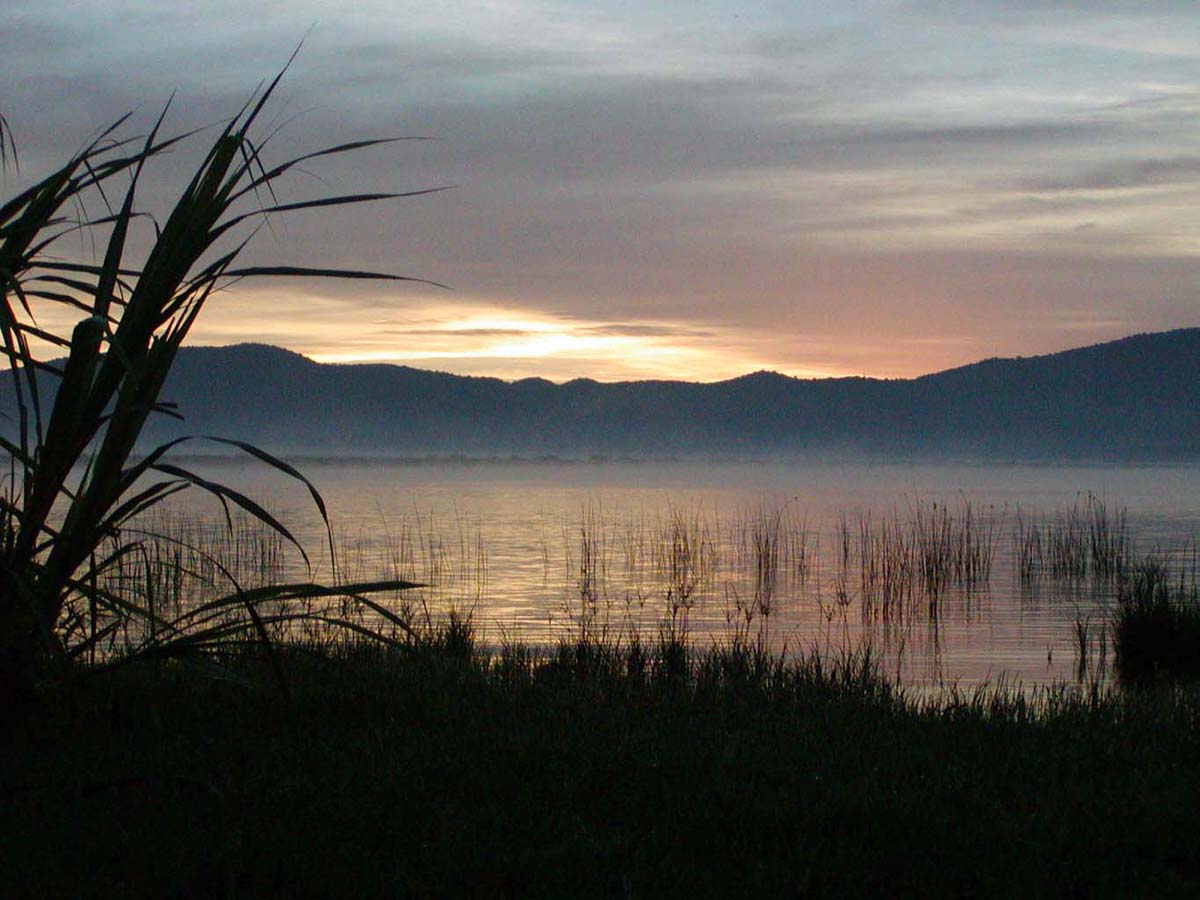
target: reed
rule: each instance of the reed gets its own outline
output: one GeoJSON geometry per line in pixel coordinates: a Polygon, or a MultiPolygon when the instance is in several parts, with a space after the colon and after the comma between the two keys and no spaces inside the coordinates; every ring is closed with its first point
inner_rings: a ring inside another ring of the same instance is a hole
{"type": "Polygon", "coordinates": [[[852,531],[847,517],[844,513],[838,520],[834,537],[835,551],[837,555],[833,587],[834,598],[839,609],[844,611],[851,601],[850,573],[852,568],[852,531]]]}
{"type": "Polygon", "coordinates": [[[1091,617],[1079,611],[1076,615],[1072,631],[1073,645],[1076,661],[1075,682],[1082,684],[1090,682],[1098,684],[1104,680],[1107,670],[1110,623],[1103,620],[1099,623],[1094,623],[1091,617]]]}
{"type": "MultiPolygon", "coordinates": [[[[657,514],[640,513],[626,518],[603,517],[586,505],[578,519],[563,525],[560,613],[572,640],[589,639],[596,634],[627,635],[639,628],[644,635],[660,630],[671,636],[694,631],[694,617],[702,634],[732,644],[777,643],[790,637],[776,628],[781,612],[791,619],[807,617],[806,605],[814,603],[832,628],[835,620],[849,630],[851,613],[860,610],[864,627],[882,623],[888,631],[904,630],[920,620],[936,624],[947,592],[962,596],[988,585],[1002,532],[1005,511],[989,507],[981,512],[964,498],[957,505],[918,501],[880,516],[873,511],[839,517],[825,542],[795,503],[765,500],[723,518],[713,510],[672,506],[657,514]]],[[[547,564],[545,583],[557,580],[547,564]]],[[[543,558],[549,559],[553,551],[543,542],[543,558]]]]}
{"type": "Polygon", "coordinates": [[[1025,517],[1018,513],[1016,538],[1019,558],[1019,577],[1025,584],[1041,580],[1077,585],[1089,579],[1099,584],[1111,585],[1124,576],[1136,559],[1136,549],[1129,531],[1126,509],[1110,510],[1104,498],[1089,492],[1051,518],[1025,517]]]}
{"type": "MultiPolygon", "coordinates": [[[[487,604],[487,556],[483,534],[460,514],[436,526],[432,517],[404,518],[390,541],[391,563],[375,570],[342,560],[340,570],[363,579],[391,573],[427,585],[388,599],[388,607],[409,625],[428,628],[451,613],[470,619],[481,632],[496,626],[539,646],[619,643],[639,646],[646,667],[712,642],[726,647],[780,647],[814,641],[833,651],[876,639],[897,663],[914,640],[927,652],[925,676],[936,680],[946,612],[970,613],[968,604],[987,590],[997,559],[1011,560],[1022,581],[1053,583],[1049,564],[1027,548],[1045,547],[1058,531],[1063,546],[1084,547],[1086,571],[1127,573],[1082,583],[1073,577],[1054,583],[1055,594],[1066,588],[1080,613],[1074,628],[1063,629],[1083,677],[1107,677],[1107,655],[1116,638],[1106,612],[1118,584],[1128,577],[1133,542],[1124,517],[1099,503],[1081,502],[1044,518],[1017,510],[1013,529],[1005,509],[975,504],[964,498],[946,503],[914,500],[881,513],[875,510],[840,515],[820,540],[794,502],[762,501],[723,517],[699,505],[613,516],[596,504],[584,505],[577,518],[563,524],[561,545],[542,540],[544,579],[540,599],[520,597],[517,603],[546,604],[547,616],[535,622],[518,607],[510,623],[477,615],[487,604]]],[[[355,621],[386,629],[387,622],[368,613],[355,621]]],[[[1173,574],[1187,570],[1188,556],[1170,561],[1173,574]]]]}
{"type": "Polygon", "coordinates": [[[1120,579],[1125,573],[1134,553],[1127,525],[1127,512],[1123,507],[1110,515],[1106,502],[1100,497],[1089,492],[1086,503],[1087,511],[1086,518],[1089,556],[1093,572],[1098,579],[1107,580],[1120,579]]]}
{"type": "Polygon", "coordinates": [[[781,561],[784,545],[782,515],[781,511],[770,511],[760,506],[752,521],[750,539],[754,561],[753,574],[754,592],[753,596],[755,608],[764,621],[769,621],[781,578],[781,561]]]}
{"type": "Polygon", "coordinates": [[[1117,670],[1123,681],[1133,684],[1146,684],[1183,679],[1191,680],[1200,676],[1200,586],[1183,572],[1175,576],[1163,559],[1146,558],[1125,573],[1118,586],[1117,604],[1112,629],[1117,670]]]}
{"type": "Polygon", "coordinates": [[[849,593],[848,576],[852,559],[857,559],[858,585],[864,620],[892,622],[919,615],[937,619],[941,597],[952,587],[969,589],[986,583],[990,577],[998,539],[998,516],[993,512],[983,518],[975,513],[970,502],[963,498],[957,507],[916,499],[904,514],[894,508],[890,514],[876,518],[871,512],[859,515],[854,529],[844,516],[837,527],[836,542],[840,550],[834,591],[839,598],[849,593]]]}
{"type": "Polygon", "coordinates": [[[584,645],[598,639],[607,631],[610,624],[608,596],[608,574],[611,557],[603,520],[599,507],[590,504],[585,508],[577,530],[575,542],[565,541],[567,571],[573,573],[573,595],[564,600],[564,612],[577,629],[576,640],[584,645]]]}
{"type": "MultiPolygon", "coordinates": [[[[197,653],[242,639],[269,644],[269,629],[280,619],[260,613],[263,604],[326,598],[337,593],[388,617],[365,593],[407,587],[405,583],[339,585],[336,589],[304,582],[246,589],[226,570],[224,594],[171,619],[159,607],[106,589],[105,581],[116,567],[141,554],[146,572],[154,570],[143,541],[132,527],[138,516],[185,489],[207,492],[219,501],[228,517],[234,507],[266,524],[307,559],[307,554],[284,524],[249,497],[170,461],[169,454],[188,437],[162,444],[138,459],[133,452],[149,415],[178,415],[159,395],[175,357],[210,296],[243,277],[295,276],[411,280],[383,273],[304,266],[237,266],[253,226],[274,215],[404,196],[400,194],[353,194],[282,203],[275,198],[285,179],[313,159],[350,153],[385,141],[355,141],[270,164],[264,155],[272,135],[256,135],[258,121],[280,80],[283,71],[222,126],[175,205],[162,216],[147,214],[135,199],[149,165],[193,135],[185,133],[162,137],[166,108],[143,140],[123,136],[128,115],[107,128],[57,170],[0,206],[0,350],[9,369],[4,382],[13,397],[13,427],[0,443],[13,471],[0,498],[0,677],[7,701],[31,697],[38,682],[67,677],[78,660],[91,660],[122,623],[137,622],[141,654],[197,653]],[[102,249],[99,262],[74,262],[59,255],[65,237],[88,231],[102,249]],[[144,255],[134,257],[135,233],[144,221],[157,221],[144,255]],[[59,320],[66,311],[74,324],[56,332],[39,324],[59,320]],[[42,357],[48,352],[66,356],[55,363],[42,357]],[[89,626],[77,627],[86,608],[89,626]]],[[[313,484],[293,467],[249,443],[213,438],[303,483],[324,518],[325,504],[313,484]]],[[[155,597],[170,586],[147,583],[141,593],[155,597]]]]}
{"type": "Polygon", "coordinates": [[[771,641],[771,621],[781,604],[793,603],[802,596],[812,575],[820,566],[816,551],[811,544],[807,519],[796,513],[790,503],[764,501],[750,508],[739,510],[732,523],[727,540],[722,538],[718,528],[713,550],[726,604],[726,622],[730,629],[729,644],[765,646],[771,641]]]}
{"type": "Polygon", "coordinates": [[[662,642],[668,646],[686,641],[689,627],[689,616],[698,599],[712,591],[717,562],[717,555],[708,524],[698,509],[690,512],[671,506],[665,522],[661,523],[656,543],[654,560],[657,583],[661,592],[665,616],[662,629],[662,642]]]}
{"type": "MultiPolygon", "coordinates": [[[[418,512],[400,519],[393,529],[385,518],[364,525],[356,534],[338,534],[336,571],[351,581],[381,581],[398,578],[412,585],[404,590],[382,592],[381,602],[408,626],[430,629],[450,615],[478,624],[477,612],[485,606],[488,595],[489,559],[479,523],[457,510],[451,517],[418,512]]],[[[391,623],[369,609],[360,608],[351,603],[346,604],[339,614],[354,617],[360,624],[380,630],[398,640],[405,640],[404,633],[395,631],[391,623]]]]}

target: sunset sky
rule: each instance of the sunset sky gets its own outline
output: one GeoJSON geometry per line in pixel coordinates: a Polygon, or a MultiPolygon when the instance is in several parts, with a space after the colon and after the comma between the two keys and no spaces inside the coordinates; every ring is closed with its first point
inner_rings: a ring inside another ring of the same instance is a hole
{"type": "MultiPolygon", "coordinates": [[[[214,299],[195,329],[193,344],[268,341],[325,361],[391,361],[460,373],[504,376],[721,379],[763,368],[798,375],[912,376],[992,356],[1029,355],[1200,322],[1200,8],[1191,2],[525,2],[155,2],[8,2],[0,32],[0,106],[17,144],[21,169],[3,174],[4,197],[57,164],[96,129],[131,109],[142,132],[175,90],[169,125],[177,131],[224,119],[305,40],[272,111],[274,160],[363,136],[422,135],[437,141],[395,144],[313,168],[285,185],[284,200],[341,192],[455,185],[450,191],[331,214],[302,213],[257,234],[250,254],[254,261],[382,269],[444,282],[451,289],[362,283],[246,281],[214,299]]],[[[143,205],[161,211],[204,146],[203,136],[155,168],[143,205]]],[[[59,252],[88,255],[89,247],[75,242],[59,252]]]]}

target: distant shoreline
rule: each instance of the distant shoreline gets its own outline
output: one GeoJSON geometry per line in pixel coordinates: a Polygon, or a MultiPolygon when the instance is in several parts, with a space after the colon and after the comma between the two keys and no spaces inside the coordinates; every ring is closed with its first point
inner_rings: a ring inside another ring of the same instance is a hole
{"type": "MultiPolygon", "coordinates": [[[[1103,465],[1191,464],[1200,458],[1200,328],[1135,337],[1044,357],[988,361],[905,382],[852,379],[806,381],[762,373],[720,383],[650,382],[624,384],[517,382],[439,374],[393,366],[323,366],[288,351],[256,345],[182,349],[160,395],[182,419],[158,415],[147,422],[138,447],[142,451],[185,436],[219,435],[243,440],[288,459],[394,461],[407,465],[536,462],[549,465],[612,463],[816,464],[1103,465]]],[[[175,449],[200,456],[219,456],[234,449],[196,439],[175,449]]],[[[7,438],[17,440],[13,391],[0,391],[0,413],[9,417],[7,438]]]]}

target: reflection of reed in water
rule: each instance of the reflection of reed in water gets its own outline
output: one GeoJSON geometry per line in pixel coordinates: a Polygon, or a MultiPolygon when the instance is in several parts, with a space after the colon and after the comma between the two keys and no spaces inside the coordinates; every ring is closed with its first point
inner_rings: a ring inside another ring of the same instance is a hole
{"type": "Polygon", "coordinates": [[[1128,572],[1136,556],[1124,507],[1112,513],[1103,499],[1090,492],[1070,506],[1059,510],[1051,517],[1025,516],[1018,510],[1016,535],[1019,577],[1024,585],[1038,581],[1082,582],[1090,578],[1094,582],[1111,584],[1128,572]]]}
{"type": "MultiPolygon", "coordinates": [[[[880,629],[895,634],[917,622],[939,622],[944,601],[951,591],[965,603],[986,589],[996,553],[1002,515],[989,506],[981,516],[965,499],[955,505],[918,501],[880,517],[871,512],[839,517],[833,529],[833,566],[822,566],[820,543],[793,502],[763,502],[739,509],[725,521],[708,509],[671,506],[659,513],[606,517],[594,506],[583,507],[579,520],[564,527],[561,621],[575,637],[608,634],[660,633],[672,641],[686,638],[694,629],[696,611],[703,611],[702,632],[734,643],[788,641],[792,634],[773,635],[773,623],[785,612],[790,622],[821,622],[827,643],[837,628],[846,636],[880,629]]],[[[941,639],[936,629],[918,643],[937,643],[941,639]]]]}
{"type": "MultiPolygon", "coordinates": [[[[872,641],[892,659],[908,656],[910,673],[935,664],[947,642],[957,655],[959,626],[977,624],[997,559],[1010,560],[1024,590],[1020,602],[1031,602],[1032,591],[1052,591],[1094,608],[1094,580],[1055,579],[1049,562],[1031,565],[1034,554],[1021,552],[1061,530],[1063,546],[1083,547],[1089,572],[1122,572],[1132,545],[1124,520],[1097,501],[1083,501],[1056,517],[1033,519],[1018,513],[1016,529],[1005,527],[1006,510],[974,506],[964,499],[945,503],[914,500],[881,513],[876,509],[840,515],[824,533],[812,528],[794,500],[761,500],[723,517],[710,507],[678,505],[616,513],[592,503],[560,527],[543,525],[527,540],[528,570],[514,579],[506,567],[498,586],[495,622],[475,616],[490,600],[487,535],[464,515],[399,517],[364,528],[356,540],[339,540],[339,570],[354,580],[397,575],[424,586],[387,599],[406,622],[428,627],[454,613],[484,627],[503,624],[514,637],[542,642],[564,635],[588,641],[663,636],[668,642],[692,640],[801,649],[822,645],[836,650],[872,641]]],[[[214,549],[211,553],[271,579],[284,548],[265,531],[214,549]]],[[[185,603],[202,594],[175,574],[178,583],[144,589],[149,604],[185,603]]],[[[1100,625],[1093,621],[1088,630],[1091,666],[1098,651],[1100,625]]],[[[151,584],[155,575],[135,574],[131,559],[123,577],[151,584]]],[[[1070,646],[1069,621],[1065,620],[1055,648],[1070,646]]]]}
{"type": "MultiPolygon", "coordinates": [[[[153,508],[120,534],[103,539],[95,556],[111,560],[91,587],[145,612],[138,616],[119,615],[116,610],[108,611],[80,596],[70,596],[64,609],[64,629],[69,641],[74,636],[87,637],[90,662],[109,657],[115,650],[157,640],[170,623],[209,602],[232,593],[285,582],[290,563],[282,535],[245,514],[232,514],[229,521],[171,513],[153,508]]],[[[225,607],[213,613],[212,625],[241,621],[241,609],[225,607]]],[[[264,603],[260,611],[268,622],[275,618],[271,613],[282,612],[280,603],[264,603]]],[[[272,627],[277,636],[283,625],[279,622],[272,627]]]]}
{"type": "Polygon", "coordinates": [[[914,618],[937,618],[942,597],[953,587],[967,591],[989,582],[998,539],[998,514],[991,510],[981,518],[964,498],[957,507],[917,500],[903,513],[895,509],[888,515],[876,518],[873,512],[859,513],[853,525],[847,515],[840,516],[834,535],[838,556],[833,591],[838,602],[845,605],[856,592],[861,604],[863,624],[888,623],[914,618]],[[857,585],[851,584],[851,572],[857,572],[857,585]]]}
{"type": "Polygon", "coordinates": [[[339,536],[337,570],[363,579],[401,577],[419,586],[387,597],[389,607],[408,623],[429,630],[452,617],[465,622],[475,621],[488,599],[489,564],[482,528],[464,512],[457,510],[449,517],[418,513],[402,518],[390,525],[382,519],[354,537],[339,536]]]}

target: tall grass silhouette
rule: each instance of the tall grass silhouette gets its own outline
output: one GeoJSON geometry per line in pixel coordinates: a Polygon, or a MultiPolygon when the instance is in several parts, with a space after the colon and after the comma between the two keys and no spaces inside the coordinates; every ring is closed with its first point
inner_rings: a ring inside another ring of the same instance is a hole
{"type": "MultiPolygon", "coordinates": [[[[0,440],[11,466],[0,501],[0,672],[8,696],[27,694],[39,680],[65,675],[115,633],[136,624],[135,655],[172,655],[219,650],[239,641],[270,642],[271,629],[296,612],[265,612],[288,602],[347,596],[400,626],[394,615],[366,595],[411,586],[400,580],[325,586],[308,581],[243,589],[233,573],[225,570],[227,593],[171,617],[135,592],[110,590],[107,575],[143,553],[144,543],[133,526],[138,517],[182,490],[203,490],[218,500],[229,523],[232,507],[259,521],[309,559],[287,526],[250,497],[168,460],[182,437],[135,456],[135,447],[149,415],[179,415],[159,396],[176,355],[210,296],[239,278],[295,276],[408,281],[420,280],[385,273],[314,266],[237,266],[238,259],[256,229],[267,217],[425,193],[358,193],[283,203],[275,193],[281,182],[311,160],[351,153],[399,138],[347,142],[270,164],[263,155],[274,134],[259,135],[259,121],[287,66],[223,125],[166,218],[156,219],[138,208],[137,195],[148,165],[197,133],[162,136],[169,103],[144,139],[125,136],[129,115],[108,126],[59,168],[0,206],[0,343],[16,410],[7,435],[0,440]],[[75,262],[57,252],[64,237],[86,232],[103,248],[96,262],[75,262]],[[153,222],[153,241],[134,259],[132,233],[146,221],[153,222]],[[58,332],[41,323],[60,319],[65,309],[75,324],[58,332]],[[56,307],[58,317],[41,315],[56,307]]],[[[247,442],[212,437],[304,484],[329,529],[325,505],[315,486],[292,466],[247,442]]],[[[308,605],[302,614],[312,623],[364,630],[349,619],[308,605]]],[[[15,158],[7,121],[0,134],[15,158]]]]}

